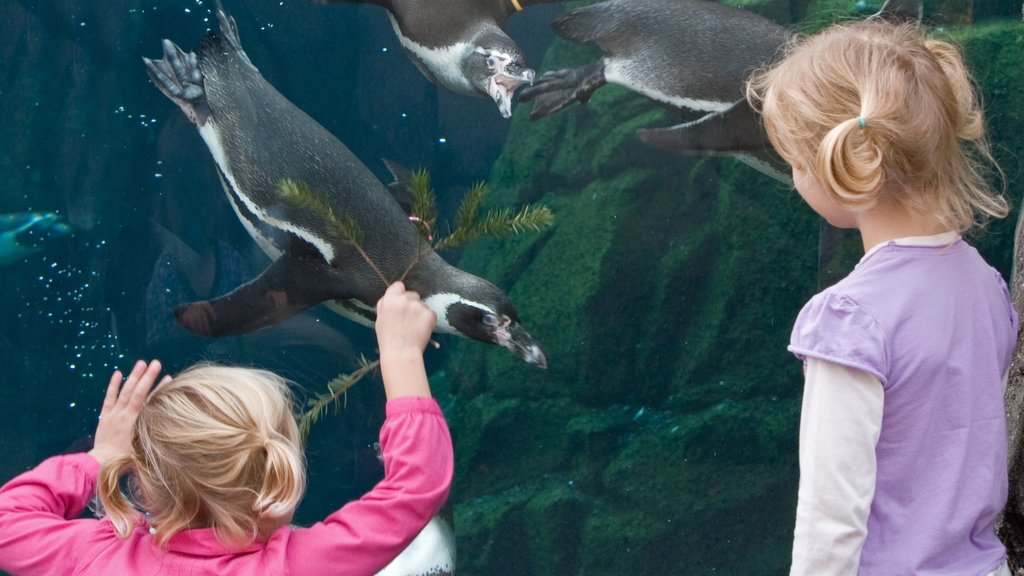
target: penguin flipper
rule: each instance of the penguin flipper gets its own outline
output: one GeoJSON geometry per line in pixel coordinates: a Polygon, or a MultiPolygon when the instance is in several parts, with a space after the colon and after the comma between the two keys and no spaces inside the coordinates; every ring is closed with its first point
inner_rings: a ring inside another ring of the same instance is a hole
{"type": "Polygon", "coordinates": [[[218,298],[182,305],[175,310],[176,319],[187,330],[200,335],[214,337],[243,334],[279,323],[321,302],[335,298],[344,298],[348,295],[331,267],[318,256],[286,254],[277,260],[255,279],[218,298]]]}
{"type": "Polygon", "coordinates": [[[685,153],[701,153],[705,154],[747,152],[764,149],[770,145],[756,112],[744,100],[740,100],[724,111],[709,114],[693,121],[662,129],[642,129],[637,131],[637,136],[650,146],[671,151],[685,153]]]}
{"type": "Polygon", "coordinates": [[[564,69],[546,72],[531,85],[522,89],[519,94],[520,101],[534,102],[529,118],[535,120],[545,117],[575,102],[585,104],[596,90],[607,83],[604,73],[604,62],[602,60],[574,69],[564,69]]]}

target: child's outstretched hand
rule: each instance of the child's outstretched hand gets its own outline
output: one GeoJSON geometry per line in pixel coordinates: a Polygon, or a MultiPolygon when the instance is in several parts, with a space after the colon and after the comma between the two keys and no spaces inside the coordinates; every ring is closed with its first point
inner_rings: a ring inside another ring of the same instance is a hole
{"type": "Polygon", "coordinates": [[[430,396],[422,356],[436,323],[436,314],[423,304],[416,292],[406,291],[403,282],[396,282],[390,286],[377,304],[377,315],[375,326],[381,358],[381,367],[387,398],[402,396],[430,396]]]}
{"type": "MultiPolygon", "coordinates": [[[[133,428],[138,415],[163,367],[158,360],[154,360],[147,365],[146,361],[139,360],[121,387],[122,375],[120,371],[115,371],[110,379],[102,407],[99,422],[96,430],[93,449],[88,453],[101,463],[130,452],[133,428]]],[[[161,384],[170,381],[171,376],[166,376],[161,380],[161,384]]]]}

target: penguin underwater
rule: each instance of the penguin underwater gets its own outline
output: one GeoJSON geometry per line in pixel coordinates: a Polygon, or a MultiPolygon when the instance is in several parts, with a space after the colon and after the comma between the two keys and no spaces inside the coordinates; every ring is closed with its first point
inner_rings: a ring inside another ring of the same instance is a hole
{"type": "Polygon", "coordinates": [[[509,16],[529,5],[555,2],[559,0],[313,0],[322,4],[350,3],[355,2],[377,4],[386,9],[399,40],[410,59],[429,80],[453,92],[465,95],[489,97],[495,101],[503,117],[510,118],[513,95],[520,85],[532,83],[535,73],[527,64],[521,49],[503,29],[509,16]]]}
{"type": "Polygon", "coordinates": [[[60,221],[59,216],[50,212],[23,212],[10,214],[0,214],[0,266],[6,266],[43,250],[45,243],[53,239],[65,236],[71,233],[71,227],[60,221]]]}
{"type": "MultiPolygon", "coordinates": [[[[672,108],[703,113],[698,119],[668,128],[640,129],[636,135],[650,146],[683,153],[753,153],[763,163],[760,152],[770,148],[759,118],[744,98],[744,82],[749,73],[781,56],[781,48],[793,36],[789,30],[753,12],[705,0],[609,0],[580,8],[554,21],[552,25],[561,38],[575,43],[596,42],[604,58],[579,68],[545,72],[534,84],[523,89],[519,99],[533,102],[530,118],[535,120],[549,115],[575,102],[585,103],[596,90],[607,83],[618,84],[672,108]]],[[[872,18],[920,21],[922,0],[888,0],[872,18]]]]}
{"type": "Polygon", "coordinates": [[[416,228],[382,183],[340,141],[284,97],[265,80],[242,49],[234,19],[218,9],[221,34],[208,33],[195,53],[186,53],[169,40],[163,40],[163,60],[143,59],[152,80],[195,123],[215,162],[225,193],[244,227],[273,262],[259,277],[221,297],[183,305],[174,313],[186,329],[205,336],[241,334],[278,323],[316,304],[330,301],[337,312],[364,325],[373,325],[375,306],[389,282],[402,278],[409,290],[416,291],[437,316],[437,330],[503,346],[528,363],[546,368],[546,355],[520,324],[517,312],[505,294],[492,283],[453,267],[422,242],[416,228]],[[320,210],[282,198],[283,182],[301,182],[326,205],[320,210]],[[340,233],[328,218],[328,214],[345,214],[364,233],[358,247],[340,233]]]}

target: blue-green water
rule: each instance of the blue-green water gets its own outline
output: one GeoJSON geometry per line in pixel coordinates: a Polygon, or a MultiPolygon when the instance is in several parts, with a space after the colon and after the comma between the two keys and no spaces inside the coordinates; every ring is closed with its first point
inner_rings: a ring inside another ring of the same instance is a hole
{"type": "MultiPolygon", "coordinates": [[[[675,114],[621,87],[605,87],[584,107],[576,105],[536,123],[526,119],[530,107],[519,102],[507,121],[489,100],[451,94],[428,82],[405,56],[382,8],[359,5],[323,6],[300,0],[227,0],[248,54],[270,83],[339,138],[384,182],[390,179],[381,158],[428,170],[445,216],[477,180],[490,183],[489,207],[547,204],[556,216],[550,231],[481,242],[445,258],[503,288],[515,302],[526,328],[548,352],[548,370],[531,368],[498,347],[442,336],[427,366],[455,434],[457,473],[452,496],[462,575],[783,574],[787,568],[796,491],[796,435],[801,371],[785,348],[792,319],[809,296],[857,257],[855,249],[819,257],[819,223],[790,189],[729,158],[686,158],[650,149],[634,139],[634,129],[677,123],[675,114]]],[[[296,381],[300,397],[320,393],[330,379],[374,355],[372,332],[319,307],[263,332],[220,339],[204,339],[183,331],[170,314],[178,303],[217,296],[252,278],[269,264],[227,204],[207,149],[183,114],[150,84],[140,57],[159,57],[164,37],[190,50],[215,23],[209,0],[99,2],[0,0],[0,213],[56,212],[74,231],[48,239],[41,250],[0,267],[0,476],[5,481],[51,454],[88,447],[107,377],[140,357],[159,357],[173,371],[201,359],[268,367],[296,381]]],[[[937,2],[926,2],[926,15],[964,44],[983,93],[1011,199],[1019,199],[1024,99],[1019,2],[937,2]]],[[[384,412],[379,383],[368,379],[351,390],[344,408],[315,425],[309,447],[310,489],[297,520],[310,523],[366,490],[381,475],[371,448],[384,412]]],[[[597,51],[557,41],[548,25],[567,5],[532,6],[511,18],[508,29],[537,71],[590,61],[597,51]]],[[[743,3],[786,25],[804,26],[861,13],[854,1],[765,0],[743,3]]],[[[974,238],[990,261],[1008,273],[1015,215],[974,238]]]]}

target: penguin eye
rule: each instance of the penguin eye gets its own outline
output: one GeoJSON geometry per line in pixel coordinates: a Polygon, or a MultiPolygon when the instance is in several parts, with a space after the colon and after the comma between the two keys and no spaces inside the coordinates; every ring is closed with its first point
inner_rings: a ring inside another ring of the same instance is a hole
{"type": "Polygon", "coordinates": [[[488,56],[486,60],[486,63],[489,68],[493,68],[495,67],[497,63],[496,59],[492,56],[488,56]]]}
{"type": "Polygon", "coordinates": [[[484,314],[482,318],[483,324],[486,326],[493,328],[498,326],[498,321],[497,317],[492,314],[484,314]]]}

